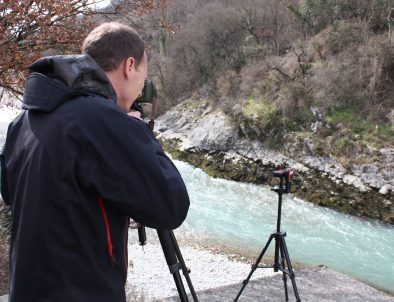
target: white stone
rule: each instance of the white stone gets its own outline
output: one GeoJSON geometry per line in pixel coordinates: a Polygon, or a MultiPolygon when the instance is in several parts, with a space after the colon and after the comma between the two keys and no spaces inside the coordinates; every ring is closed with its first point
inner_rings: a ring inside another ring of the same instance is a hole
{"type": "Polygon", "coordinates": [[[385,185],[384,186],[380,188],[379,193],[385,195],[388,193],[388,187],[389,186],[385,185]]]}

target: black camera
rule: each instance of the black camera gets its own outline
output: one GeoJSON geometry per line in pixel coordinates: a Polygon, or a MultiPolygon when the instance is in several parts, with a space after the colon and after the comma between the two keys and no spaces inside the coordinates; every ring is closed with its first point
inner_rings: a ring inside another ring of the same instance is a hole
{"type": "Polygon", "coordinates": [[[156,107],[157,91],[154,85],[152,80],[148,79],[147,78],[144,82],[144,86],[142,90],[141,94],[133,103],[130,108],[130,110],[134,110],[140,112],[141,116],[141,118],[145,118],[145,109],[148,109],[148,113],[151,117],[151,118],[148,124],[150,129],[153,130],[154,126],[154,121],[156,113],[156,107]],[[144,105],[148,105],[151,104],[151,106],[146,106],[144,105]]]}
{"type": "Polygon", "coordinates": [[[281,189],[280,187],[276,187],[273,189],[274,191],[282,189],[282,193],[290,193],[291,191],[291,183],[294,172],[294,170],[286,165],[287,164],[284,164],[280,166],[273,172],[273,176],[276,177],[280,178],[280,183],[281,189]],[[283,185],[283,181],[284,179],[284,183],[283,185]]]}
{"type": "Polygon", "coordinates": [[[146,79],[144,83],[144,86],[142,90],[141,94],[134,102],[131,108],[129,109],[135,110],[140,112],[142,117],[144,117],[144,109],[142,104],[148,104],[153,102],[154,98],[158,97],[157,96],[157,92],[152,80],[148,79],[146,79]]]}
{"type": "Polygon", "coordinates": [[[137,98],[135,102],[140,103],[152,103],[153,100],[156,96],[157,98],[157,92],[152,80],[148,79],[146,79],[144,83],[144,87],[143,87],[141,95],[137,98]]]}

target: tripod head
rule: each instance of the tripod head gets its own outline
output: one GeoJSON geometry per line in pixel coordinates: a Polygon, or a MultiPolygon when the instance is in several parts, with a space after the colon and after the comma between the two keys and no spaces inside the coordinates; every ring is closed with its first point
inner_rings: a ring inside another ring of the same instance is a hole
{"type": "Polygon", "coordinates": [[[277,167],[275,171],[273,172],[273,176],[276,177],[280,178],[280,182],[279,186],[276,186],[271,189],[277,193],[286,194],[291,192],[291,183],[294,172],[295,171],[286,164],[287,163],[282,163],[281,165],[277,167]]]}

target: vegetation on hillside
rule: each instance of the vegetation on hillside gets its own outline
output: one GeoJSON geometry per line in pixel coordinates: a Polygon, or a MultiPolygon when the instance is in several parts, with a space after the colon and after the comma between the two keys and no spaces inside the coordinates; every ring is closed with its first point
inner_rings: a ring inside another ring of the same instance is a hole
{"type": "Polygon", "coordinates": [[[393,146],[394,114],[394,53],[392,28],[394,20],[394,0],[293,0],[207,0],[171,1],[165,13],[156,11],[139,24],[166,22],[174,31],[165,31],[161,27],[145,35],[151,46],[149,51],[152,64],[152,74],[159,85],[161,97],[161,109],[165,110],[187,98],[210,99],[240,125],[251,139],[259,139],[274,147],[282,146],[284,137],[310,134],[320,150],[346,156],[374,147],[379,148],[393,146]]]}
{"type": "Polygon", "coordinates": [[[394,20],[394,0],[171,0],[113,1],[100,11],[94,10],[89,1],[6,1],[0,5],[0,29],[4,37],[0,43],[1,62],[0,67],[0,87],[21,95],[29,64],[42,54],[78,52],[83,35],[98,22],[115,20],[132,25],[138,29],[148,43],[151,75],[157,84],[161,96],[159,110],[163,112],[186,98],[210,99],[244,129],[244,134],[252,139],[258,139],[274,147],[282,146],[284,137],[309,133],[320,148],[347,156],[370,146],[379,148],[393,145],[394,113],[394,53],[392,28],[394,20]]]}

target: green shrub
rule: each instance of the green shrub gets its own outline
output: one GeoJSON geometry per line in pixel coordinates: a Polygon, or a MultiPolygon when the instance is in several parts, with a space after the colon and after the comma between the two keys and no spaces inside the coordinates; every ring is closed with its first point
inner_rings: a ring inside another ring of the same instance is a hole
{"type": "Polygon", "coordinates": [[[251,97],[248,100],[241,101],[242,107],[242,113],[244,117],[250,120],[256,121],[256,124],[261,125],[259,126],[265,127],[269,122],[272,117],[276,112],[275,106],[267,101],[262,99],[255,99],[251,97]]]}
{"type": "MultiPolygon", "coordinates": [[[[390,123],[382,121],[376,122],[369,121],[361,116],[360,109],[355,106],[346,107],[342,106],[340,107],[336,107],[325,116],[325,121],[329,123],[334,127],[338,127],[338,125],[342,125],[349,129],[350,132],[357,136],[352,140],[363,140],[377,147],[383,147],[392,143],[393,133],[390,123]]],[[[342,147],[350,143],[348,137],[337,141],[338,147],[342,147]]]]}

